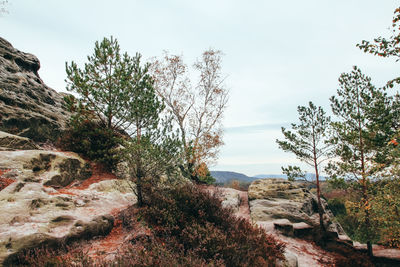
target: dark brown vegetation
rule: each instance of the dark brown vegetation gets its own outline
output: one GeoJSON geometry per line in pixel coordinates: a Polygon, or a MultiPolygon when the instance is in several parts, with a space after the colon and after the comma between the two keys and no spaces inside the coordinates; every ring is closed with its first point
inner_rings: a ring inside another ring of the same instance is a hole
{"type": "Polygon", "coordinates": [[[89,256],[77,245],[73,245],[74,249],[53,250],[49,248],[45,248],[28,251],[20,257],[16,265],[25,266],[275,266],[278,259],[283,259],[283,253],[284,245],[265,233],[262,229],[256,228],[244,219],[240,219],[234,216],[231,210],[223,208],[218,197],[207,192],[196,186],[186,184],[173,188],[147,188],[146,207],[140,208],[132,207],[121,214],[119,220],[123,228],[135,234],[113,261],[97,261],[89,256]]]}

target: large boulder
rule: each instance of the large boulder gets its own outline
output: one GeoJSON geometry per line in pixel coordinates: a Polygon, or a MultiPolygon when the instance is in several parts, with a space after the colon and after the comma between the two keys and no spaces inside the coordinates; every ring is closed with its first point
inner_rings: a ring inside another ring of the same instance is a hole
{"type": "Polygon", "coordinates": [[[21,251],[47,244],[67,243],[80,239],[86,239],[99,235],[104,235],[110,232],[114,224],[114,217],[121,210],[136,202],[136,198],[129,184],[125,180],[113,179],[109,173],[102,180],[101,173],[96,173],[91,176],[90,168],[83,159],[74,153],[37,150],[20,150],[18,151],[6,151],[0,152],[0,178],[13,179],[12,183],[0,191],[0,265],[10,265],[15,258],[21,251]]]}
{"type": "MultiPolygon", "coordinates": [[[[308,190],[304,184],[296,182],[292,182],[282,179],[272,179],[262,179],[254,181],[249,187],[248,193],[250,204],[251,217],[253,221],[268,229],[276,230],[285,235],[307,239],[313,239],[314,229],[319,228],[319,218],[317,197],[308,190]]],[[[334,238],[340,237],[347,240],[346,235],[341,226],[332,220],[333,215],[327,208],[326,202],[322,199],[324,225],[328,233],[334,238]]]]}
{"type": "Polygon", "coordinates": [[[39,76],[38,71],[40,67],[40,62],[34,55],[22,52],[16,49],[7,41],[0,37],[0,130],[17,135],[30,138],[36,141],[44,142],[48,140],[55,141],[63,130],[66,122],[70,115],[62,106],[62,95],[45,85],[39,76]]]}

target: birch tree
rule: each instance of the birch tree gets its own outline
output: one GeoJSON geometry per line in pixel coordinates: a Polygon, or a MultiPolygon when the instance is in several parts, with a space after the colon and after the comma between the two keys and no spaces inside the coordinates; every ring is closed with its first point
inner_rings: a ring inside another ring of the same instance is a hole
{"type": "Polygon", "coordinates": [[[228,91],[224,84],[224,77],[222,74],[222,51],[211,49],[204,52],[201,58],[197,60],[193,66],[193,70],[198,73],[198,80],[195,82],[189,78],[190,74],[189,68],[183,61],[183,57],[178,55],[169,55],[167,52],[162,59],[154,60],[152,67],[152,72],[155,79],[155,88],[164,101],[168,110],[173,116],[175,122],[179,129],[184,150],[184,159],[185,163],[182,167],[183,172],[192,179],[201,183],[201,177],[206,177],[208,172],[207,165],[211,164],[217,157],[219,151],[219,147],[223,144],[222,139],[222,123],[223,114],[226,108],[228,99],[228,91]]]}

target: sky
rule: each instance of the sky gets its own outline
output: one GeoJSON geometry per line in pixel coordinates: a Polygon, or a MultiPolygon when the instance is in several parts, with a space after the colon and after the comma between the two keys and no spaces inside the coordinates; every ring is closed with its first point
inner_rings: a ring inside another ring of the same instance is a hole
{"type": "Polygon", "coordinates": [[[297,105],[306,105],[310,101],[321,106],[330,114],[329,97],[335,94],[338,87],[338,78],[341,73],[350,71],[355,64],[371,77],[374,84],[379,87],[384,85],[386,81],[398,76],[398,66],[394,60],[380,58],[364,53],[357,48],[355,44],[381,36],[388,36],[393,13],[398,6],[395,1],[357,0],[288,0],[284,1],[256,0],[134,0],[129,1],[77,0],[60,1],[54,0],[8,0],[4,7],[9,12],[0,15],[0,36],[6,39],[17,49],[37,55],[42,65],[38,73],[47,85],[60,92],[65,91],[65,62],[75,61],[80,67],[86,62],[87,56],[92,54],[95,42],[111,35],[117,38],[122,50],[133,56],[137,51],[146,59],[161,55],[164,50],[184,56],[185,62],[190,66],[206,50],[210,48],[221,50],[224,54],[222,66],[226,79],[225,85],[229,90],[229,101],[223,121],[225,146],[221,147],[218,161],[210,169],[240,172],[250,176],[260,174],[281,174],[280,167],[290,164],[300,165],[306,170],[313,171],[290,154],[280,150],[274,140],[283,138],[280,128],[298,122],[297,105]]]}

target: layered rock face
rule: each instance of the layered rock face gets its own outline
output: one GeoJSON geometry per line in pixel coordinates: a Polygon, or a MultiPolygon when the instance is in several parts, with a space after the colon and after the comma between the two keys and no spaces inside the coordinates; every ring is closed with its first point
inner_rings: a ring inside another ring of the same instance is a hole
{"type": "Polygon", "coordinates": [[[0,265],[9,266],[19,252],[45,244],[56,244],[60,242],[68,242],[76,240],[106,234],[110,232],[114,225],[114,217],[122,210],[136,202],[136,198],[129,184],[124,180],[120,180],[111,174],[93,173],[91,167],[75,153],[38,150],[20,150],[21,145],[30,147],[32,141],[26,138],[18,138],[0,132],[0,136],[6,136],[7,140],[17,140],[9,145],[9,151],[0,151],[0,180],[12,181],[0,193],[0,265]]]}
{"type": "MultiPolygon", "coordinates": [[[[290,236],[308,239],[312,239],[313,231],[319,224],[318,204],[316,196],[310,192],[300,183],[293,183],[283,179],[264,179],[254,181],[250,186],[248,192],[250,203],[251,216],[252,220],[265,227],[277,230],[283,234],[290,236]]],[[[325,227],[334,239],[340,237],[344,239],[348,239],[340,225],[332,221],[333,215],[326,207],[325,201],[323,201],[324,215],[323,215],[325,227]]]]}
{"type": "Polygon", "coordinates": [[[8,42],[4,39],[0,37],[0,130],[17,135],[30,138],[35,141],[43,142],[47,140],[55,141],[64,127],[66,121],[69,117],[68,112],[62,108],[62,96],[52,89],[45,85],[38,75],[38,71],[40,67],[40,62],[34,55],[22,52],[16,49],[8,42]]]}

